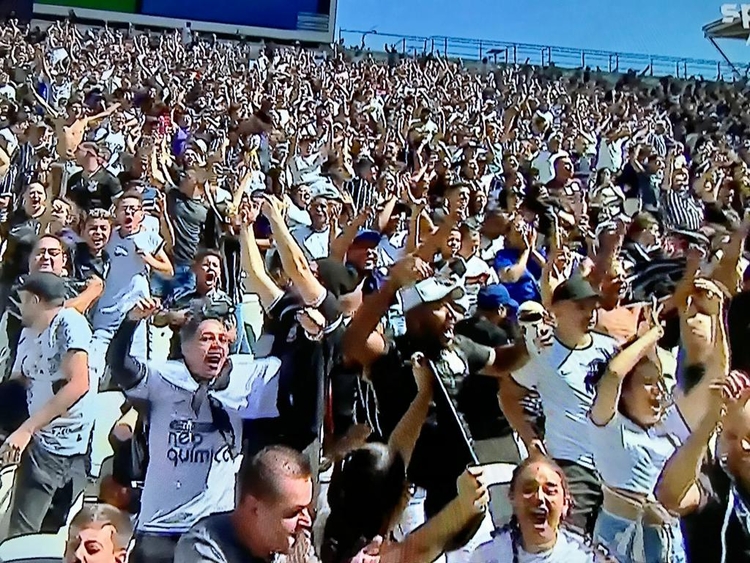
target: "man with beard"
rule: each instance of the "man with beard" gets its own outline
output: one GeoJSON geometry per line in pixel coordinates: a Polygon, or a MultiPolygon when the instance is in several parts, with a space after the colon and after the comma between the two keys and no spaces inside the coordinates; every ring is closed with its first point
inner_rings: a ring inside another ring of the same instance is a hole
{"type": "Polygon", "coordinates": [[[173,333],[170,343],[169,360],[181,359],[180,331],[187,321],[191,310],[196,302],[200,302],[207,299],[215,309],[220,307],[225,310],[224,315],[229,315],[234,307],[230,298],[220,287],[222,263],[221,255],[217,251],[211,250],[205,250],[198,254],[193,263],[193,271],[196,277],[196,286],[194,291],[183,292],[165,300],[162,309],[154,318],[154,325],[158,327],[163,326],[169,326],[173,333]]]}
{"type": "MultiPolygon", "coordinates": [[[[495,349],[483,346],[453,331],[461,315],[455,304],[464,294],[456,275],[441,272],[439,277],[431,277],[433,269],[420,258],[409,256],[393,266],[389,278],[380,290],[367,297],[353,318],[344,335],[343,350],[347,364],[362,366],[377,397],[375,428],[378,438],[387,440],[417,393],[408,360],[414,352],[423,352],[431,362],[446,391],[436,396],[436,409],[423,430],[411,466],[416,484],[427,489],[426,512],[433,515],[456,495],[455,480],[474,458],[466,439],[467,433],[462,420],[456,420],[455,407],[466,373],[476,373],[504,377],[507,371],[521,365],[525,356],[525,348],[520,345],[501,346],[495,349]],[[404,312],[407,330],[403,336],[392,338],[375,330],[395,299],[400,301],[404,312]]],[[[425,252],[430,255],[438,238],[448,233],[452,225],[449,220],[426,246],[425,252]]]]}
{"type": "Polygon", "coordinates": [[[235,503],[235,477],[241,462],[242,415],[250,419],[275,416],[280,362],[275,358],[255,360],[249,355],[229,355],[231,324],[226,317],[216,315],[206,303],[195,309],[181,331],[183,360],[165,362],[143,361],[133,355],[133,338],[139,322],[151,317],[160,309],[157,300],[144,298],[137,303],[114,336],[107,353],[107,363],[111,366],[113,380],[129,398],[147,403],[149,415],[148,436],[148,464],[141,500],[141,510],[136,532],[136,543],[129,560],[135,563],[172,563],[177,540],[197,521],[211,513],[233,510],[235,503]]]}

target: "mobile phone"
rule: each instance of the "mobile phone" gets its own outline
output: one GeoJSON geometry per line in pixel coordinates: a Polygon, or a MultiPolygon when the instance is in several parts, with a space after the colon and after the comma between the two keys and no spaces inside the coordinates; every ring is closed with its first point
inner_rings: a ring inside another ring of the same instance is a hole
{"type": "Polygon", "coordinates": [[[508,484],[511,482],[515,466],[514,464],[496,462],[494,463],[480,464],[469,466],[479,468],[482,470],[483,482],[488,487],[499,485],[508,484]]]}

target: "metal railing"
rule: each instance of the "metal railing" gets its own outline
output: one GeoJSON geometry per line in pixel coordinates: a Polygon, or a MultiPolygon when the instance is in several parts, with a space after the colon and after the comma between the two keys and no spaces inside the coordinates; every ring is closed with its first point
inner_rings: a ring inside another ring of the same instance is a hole
{"type": "Polygon", "coordinates": [[[497,64],[527,64],[545,67],[552,65],[563,68],[589,68],[605,72],[626,72],[630,70],[650,76],[672,76],[685,79],[701,77],[706,80],[722,80],[731,81],[746,75],[750,65],[732,65],[717,60],[699,59],[561,47],[490,40],[482,40],[441,36],[408,36],[370,31],[340,29],[339,37],[347,47],[363,46],[372,51],[384,52],[386,46],[397,49],[401,55],[417,55],[431,53],[471,61],[486,61],[497,64]]]}

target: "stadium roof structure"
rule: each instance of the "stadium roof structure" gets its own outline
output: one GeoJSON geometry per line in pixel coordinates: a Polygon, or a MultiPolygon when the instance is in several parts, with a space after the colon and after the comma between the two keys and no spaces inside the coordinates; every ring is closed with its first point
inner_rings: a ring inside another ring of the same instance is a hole
{"type": "Polygon", "coordinates": [[[731,68],[733,73],[738,77],[742,75],[735,64],[730,59],[716,41],[718,39],[729,39],[742,40],[750,44],[750,30],[744,26],[742,17],[735,17],[730,21],[725,21],[724,17],[707,24],[703,28],[704,36],[709,40],[717,51],[731,68]]]}
{"type": "Polygon", "coordinates": [[[730,23],[725,23],[722,18],[707,24],[703,28],[704,36],[709,39],[738,39],[746,41],[750,35],[750,30],[743,26],[741,18],[735,18],[730,23]]]}

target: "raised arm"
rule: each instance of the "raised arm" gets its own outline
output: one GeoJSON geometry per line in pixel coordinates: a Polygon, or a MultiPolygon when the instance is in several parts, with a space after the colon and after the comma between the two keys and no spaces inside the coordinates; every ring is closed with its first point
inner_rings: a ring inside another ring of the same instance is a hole
{"type": "MultiPolygon", "coordinates": [[[[248,288],[251,292],[258,295],[261,305],[266,311],[283,295],[282,291],[274,282],[266,271],[264,261],[257,244],[252,224],[254,217],[249,217],[250,221],[242,230],[240,235],[242,268],[246,272],[248,288]]],[[[257,203],[251,201],[249,206],[257,206],[257,203]]],[[[251,212],[257,216],[257,209],[251,212]]]]}
{"type": "Polygon", "coordinates": [[[458,479],[458,496],[425,524],[411,533],[401,543],[387,544],[381,550],[380,563],[432,563],[443,553],[454,547],[458,536],[463,536],[466,529],[476,527],[486,513],[486,507],[489,501],[489,493],[483,481],[481,468],[475,467],[466,470],[458,479]]]}
{"type": "MultiPolygon", "coordinates": [[[[724,293],[712,282],[705,279],[697,279],[695,285],[698,296],[693,296],[694,300],[700,299],[701,303],[691,306],[698,308],[702,313],[711,315],[712,333],[712,341],[707,345],[712,349],[702,366],[702,376],[698,381],[690,382],[686,386],[678,388],[675,392],[675,402],[689,428],[695,429],[704,417],[707,407],[710,403],[712,394],[712,386],[718,381],[722,381],[728,376],[730,359],[724,312],[724,293]]],[[[692,320],[688,319],[683,325],[690,326],[692,320]]],[[[682,345],[686,348],[690,348],[690,342],[682,345]]],[[[681,317],[687,315],[681,311],[681,317]]]]}
{"type": "Polygon", "coordinates": [[[106,361],[111,370],[113,382],[124,392],[129,393],[145,383],[148,373],[148,368],[146,362],[133,356],[131,350],[134,334],[140,322],[153,316],[158,310],[160,306],[158,301],[148,298],[144,298],[132,309],[115,334],[110,343],[106,353],[106,361]]]}
{"type": "Polygon", "coordinates": [[[635,367],[638,363],[652,351],[663,334],[661,326],[657,324],[646,332],[637,340],[621,351],[608,363],[605,373],[596,386],[596,394],[590,414],[591,421],[597,426],[606,426],[615,415],[620,397],[623,380],[635,367]]]}
{"type": "Polygon", "coordinates": [[[383,337],[370,338],[373,334],[377,335],[376,329],[382,318],[396,299],[396,294],[401,288],[426,278],[432,274],[430,266],[424,261],[413,256],[407,256],[391,268],[389,279],[380,290],[366,297],[349,324],[343,338],[343,349],[345,360],[350,363],[358,363],[363,366],[368,366],[380,356],[384,354],[386,345],[383,337]]]}
{"type": "Polygon", "coordinates": [[[418,393],[390,436],[389,443],[391,450],[400,453],[406,467],[408,467],[415,447],[428,412],[433,395],[434,375],[427,360],[423,354],[419,353],[412,357],[412,368],[418,389],[418,393]]]}
{"type": "Polygon", "coordinates": [[[284,271],[291,280],[305,304],[317,306],[325,296],[326,290],[313,273],[308,262],[301,249],[290,233],[282,214],[279,200],[272,196],[265,195],[262,206],[262,211],[269,221],[284,271]]]}

